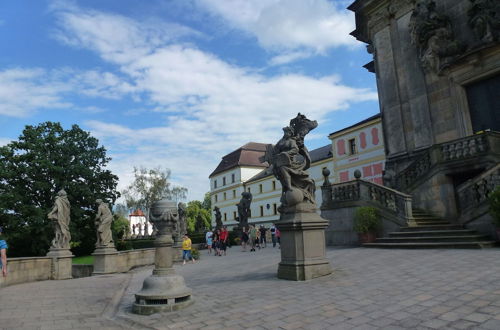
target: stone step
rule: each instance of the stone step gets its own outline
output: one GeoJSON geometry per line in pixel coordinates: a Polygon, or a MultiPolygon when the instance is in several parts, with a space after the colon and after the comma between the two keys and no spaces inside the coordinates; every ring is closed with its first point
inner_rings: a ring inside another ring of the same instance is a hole
{"type": "Polygon", "coordinates": [[[496,242],[492,241],[479,241],[477,242],[449,242],[445,243],[441,242],[435,243],[430,242],[414,243],[366,243],[361,246],[369,248],[378,248],[413,249],[439,249],[446,248],[469,249],[475,249],[488,248],[495,247],[496,242]]]}
{"type": "Polygon", "coordinates": [[[411,237],[400,237],[378,238],[375,243],[419,243],[423,242],[436,243],[461,242],[475,242],[488,241],[488,237],[483,235],[461,235],[457,236],[433,236],[411,237]]]}
{"type": "Polygon", "coordinates": [[[448,221],[444,220],[418,220],[416,221],[417,225],[421,226],[432,225],[450,225],[452,224],[448,221]]]}
{"type": "Polygon", "coordinates": [[[442,230],[458,230],[463,229],[463,225],[451,224],[438,224],[436,225],[427,225],[423,226],[407,227],[402,227],[399,229],[403,232],[425,231],[442,230]]]}
{"type": "Polygon", "coordinates": [[[434,236],[446,236],[469,235],[473,235],[477,232],[473,230],[463,229],[457,230],[435,230],[429,231],[425,230],[417,231],[397,232],[393,232],[389,233],[389,237],[411,237],[434,236]]]}

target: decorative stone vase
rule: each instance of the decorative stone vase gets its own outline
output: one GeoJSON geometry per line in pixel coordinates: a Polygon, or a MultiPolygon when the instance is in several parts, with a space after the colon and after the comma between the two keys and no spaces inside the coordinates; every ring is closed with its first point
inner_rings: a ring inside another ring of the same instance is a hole
{"type": "Polygon", "coordinates": [[[151,275],[144,280],[142,290],[135,295],[136,300],[133,306],[133,312],[137,314],[148,315],[158,312],[179,310],[188,306],[194,302],[191,295],[192,290],[186,286],[183,277],[176,274],[172,264],[175,257],[175,252],[173,248],[172,229],[176,221],[178,221],[178,211],[176,203],[165,199],[153,203],[151,207],[150,212],[150,220],[158,231],[155,243],[156,250],[155,255],[155,267],[151,275]]]}

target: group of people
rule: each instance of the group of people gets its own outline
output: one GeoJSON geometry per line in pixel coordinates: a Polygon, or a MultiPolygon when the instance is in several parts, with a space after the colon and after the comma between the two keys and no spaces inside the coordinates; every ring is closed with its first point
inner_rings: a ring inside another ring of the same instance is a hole
{"type": "MultiPolygon", "coordinates": [[[[258,228],[253,225],[249,225],[249,229],[243,227],[241,240],[242,244],[242,251],[246,251],[248,246],[250,248],[250,252],[255,252],[257,247],[259,250],[267,247],[267,234],[268,230],[262,225],[258,228]]],[[[273,248],[278,244],[279,247],[280,243],[280,233],[278,229],[273,224],[269,230],[270,231],[273,248]]]]}
{"type": "Polygon", "coordinates": [[[227,251],[227,247],[229,247],[229,233],[226,226],[223,226],[222,229],[217,229],[213,231],[211,230],[207,231],[205,235],[208,252],[208,254],[212,254],[212,250],[215,256],[219,256],[226,255],[227,251]]]}
{"type": "MultiPolygon", "coordinates": [[[[280,232],[273,224],[269,230],[262,225],[258,228],[250,224],[248,228],[244,227],[242,230],[240,238],[243,252],[247,251],[248,247],[252,253],[258,248],[259,249],[267,247],[267,233],[270,231],[273,247],[280,246],[280,232]]],[[[230,246],[229,241],[229,233],[226,226],[223,226],[222,229],[215,229],[214,231],[210,230],[206,232],[206,243],[209,256],[213,252],[215,256],[219,256],[226,255],[228,246],[230,246]]]]}

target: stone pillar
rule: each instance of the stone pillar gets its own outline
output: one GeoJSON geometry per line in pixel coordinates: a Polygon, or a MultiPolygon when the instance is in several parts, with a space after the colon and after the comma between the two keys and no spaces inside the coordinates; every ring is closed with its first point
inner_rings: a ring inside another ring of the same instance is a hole
{"type": "Polygon", "coordinates": [[[47,256],[52,258],[51,273],[51,279],[55,280],[70,279],[72,278],[72,259],[74,256],[69,249],[50,248],[49,253],[48,251],[47,256]]]}
{"type": "Polygon", "coordinates": [[[142,290],[135,295],[136,300],[133,306],[133,312],[137,314],[148,315],[158,312],[165,311],[172,311],[184,308],[188,306],[194,302],[191,295],[192,290],[186,286],[183,277],[176,274],[173,265],[175,250],[173,247],[172,230],[173,223],[178,220],[178,211],[175,203],[167,200],[160,200],[152,205],[150,214],[150,218],[158,230],[158,234],[155,241],[156,252],[155,253],[155,267],[151,275],[144,280],[142,290]]]}
{"type": "Polygon", "coordinates": [[[307,280],[331,274],[332,270],[329,262],[326,258],[325,243],[325,229],[328,225],[328,222],[322,218],[315,212],[301,212],[297,213],[282,214],[279,221],[275,224],[281,233],[281,261],[278,267],[278,278],[283,279],[299,281],[307,280]]]}

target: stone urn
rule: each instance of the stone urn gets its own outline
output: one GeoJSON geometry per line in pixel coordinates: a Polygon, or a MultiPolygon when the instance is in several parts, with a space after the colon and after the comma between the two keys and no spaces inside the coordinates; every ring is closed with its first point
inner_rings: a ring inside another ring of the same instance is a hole
{"type": "Polygon", "coordinates": [[[158,231],[155,243],[155,267],[151,275],[144,280],[142,290],[135,295],[136,300],[133,306],[133,312],[138,314],[149,315],[157,312],[177,310],[188,306],[194,302],[191,295],[192,290],[186,286],[183,277],[176,274],[173,266],[174,254],[172,234],[172,229],[174,225],[179,219],[178,209],[176,203],[165,199],[153,203],[150,209],[150,221],[158,231]]]}

